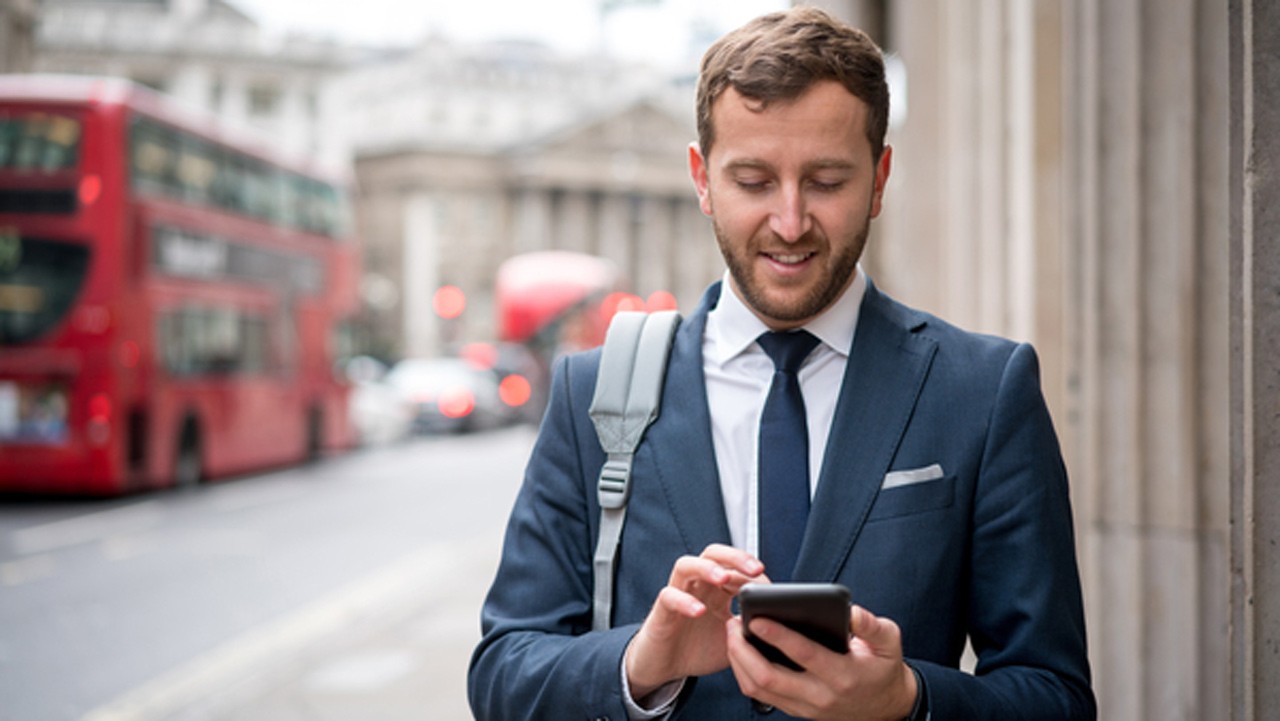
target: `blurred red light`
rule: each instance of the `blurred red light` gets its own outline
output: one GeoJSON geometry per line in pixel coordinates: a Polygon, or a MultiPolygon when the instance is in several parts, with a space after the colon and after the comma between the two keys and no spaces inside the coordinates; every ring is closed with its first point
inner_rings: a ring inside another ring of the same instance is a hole
{"type": "Polygon", "coordinates": [[[531,383],[521,374],[512,374],[507,376],[500,382],[499,393],[501,400],[509,406],[514,407],[520,407],[530,400],[532,393],[531,383]]]}
{"type": "Polygon", "coordinates": [[[92,205],[100,196],[102,188],[101,178],[96,175],[87,175],[82,178],[78,193],[81,204],[87,206],[92,205]]]}
{"type": "Polygon", "coordinates": [[[466,345],[459,351],[459,356],[475,367],[485,370],[493,369],[498,358],[498,350],[493,344],[484,342],[474,342],[466,345]]]}
{"type": "Polygon", "coordinates": [[[675,310],[679,307],[677,301],[673,294],[665,290],[659,290],[650,294],[646,301],[646,308],[649,312],[653,312],[669,310],[675,310]]]}
{"type": "Polygon", "coordinates": [[[441,393],[437,406],[444,417],[456,419],[466,417],[475,409],[475,400],[471,391],[464,388],[451,388],[441,393]]]}
{"type": "Polygon", "coordinates": [[[601,311],[606,322],[611,319],[618,311],[645,311],[645,303],[643,299],[633,294],[621,292],[613,292],[606,296],[601,303],[601,311]]]}
{"type": "Polygon", "coordinates": [[[433,309],[441,318],[454,319],[462,314],[466,306],[466,295],[458,286],[446,285],[438,288],[433,297],[433,309]]]}
{"type": "Polygon", "coordinates": [[[111,410],[112,406],[110,398],[104,393],[100,393],[91,397],[89,403],[89,413],[91,421],[104,422],[108,420],[111,414],[111,410]]]}

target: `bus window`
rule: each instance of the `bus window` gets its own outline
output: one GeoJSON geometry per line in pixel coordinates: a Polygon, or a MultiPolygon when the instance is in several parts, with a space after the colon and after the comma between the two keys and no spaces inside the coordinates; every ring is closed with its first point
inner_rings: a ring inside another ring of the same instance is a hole
{"type": "Polygon", "coordinates": [[[175,133],[155,123],[138,119],[132,128],[131,162],[134,190],[144,194],[154,194],[181,197],[178,175],[178,139],[175,133]]]}
{"type": "Polygon", "coordinates": [[[203,204],[216,204],[215,186],[218,179],[218,170],[216,154],[212,145],[189,137],[185,137],[179,150],[176,173],[179,184],[182,190],[182,198],[189,202],[203,204]]]}
{"type": "Polygon", "coordinates": [[[162,314],[158,323],[159,346],[166,369],[175,376],[190,376],[238,373],[262,373],[271,369],[269,326],[266,318],[244,314],[233,309],[186,307],[175,311],[162,314]]]}
{"type": "Polygon", "coordinates": [[[0,346],[32,341],[51,331],[67,314],[83,283],[89,264],[89,250],[85,246],[23,237],[15,233],[0,233],[0,346]]]}
{"type": "Polygon", "coordinates": [[[69,117],[38,112],[34,112],[16,116],[0,117],[0,169],[52,172],[74,168],[78,162],[81,127],[77,120],[69,117]]]}

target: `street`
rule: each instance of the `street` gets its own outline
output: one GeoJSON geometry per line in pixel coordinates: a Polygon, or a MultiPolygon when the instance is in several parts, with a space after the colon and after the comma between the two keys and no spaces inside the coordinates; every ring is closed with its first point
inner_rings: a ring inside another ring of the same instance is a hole
{"type": "Polygon", "coordinates": [[[107,501],[0,499],[0,721],[152,721],[162,719],[260,720],[265,719],[470,719],[464,694],[467,658],[479,634],[479,605],[495,570],[502,532],[535,431],[525,425],[484,434],[418,439],[387,447],[356,451],[299,467],[207,485],[189,492],[160,492],[107,501]]]}

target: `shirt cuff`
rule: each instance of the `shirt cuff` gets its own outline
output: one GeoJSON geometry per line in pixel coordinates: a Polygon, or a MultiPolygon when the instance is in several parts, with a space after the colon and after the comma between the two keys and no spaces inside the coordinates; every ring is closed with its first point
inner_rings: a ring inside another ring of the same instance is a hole
{"type": "Polygon", "coordinates": [[[622,693],[628,716],[629,721],[649,721],[667,717],[674,708],[676,701],[685,685],[686,680],[673,681],[659,688],[644,699],[645,703],[649,708],[642,707],[632,696],[625,670],[625,660],[620,670],[622,693]]]}

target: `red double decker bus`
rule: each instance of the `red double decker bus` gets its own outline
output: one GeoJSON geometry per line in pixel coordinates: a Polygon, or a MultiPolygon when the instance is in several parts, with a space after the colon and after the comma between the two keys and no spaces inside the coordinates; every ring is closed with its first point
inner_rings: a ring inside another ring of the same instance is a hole
{"type": "Polygon", "coordinates": [[[346,382],[335,372],[344,323],[356,310],[357,255],[351,239],[348,197],[342,185],[314,171],[284,162],[266,148],[172,104],[160,95],[120,79],[33,75],[0,77],[0,490],[112,494],[206,479],[302,461],[350,443],[346,382]]]}

